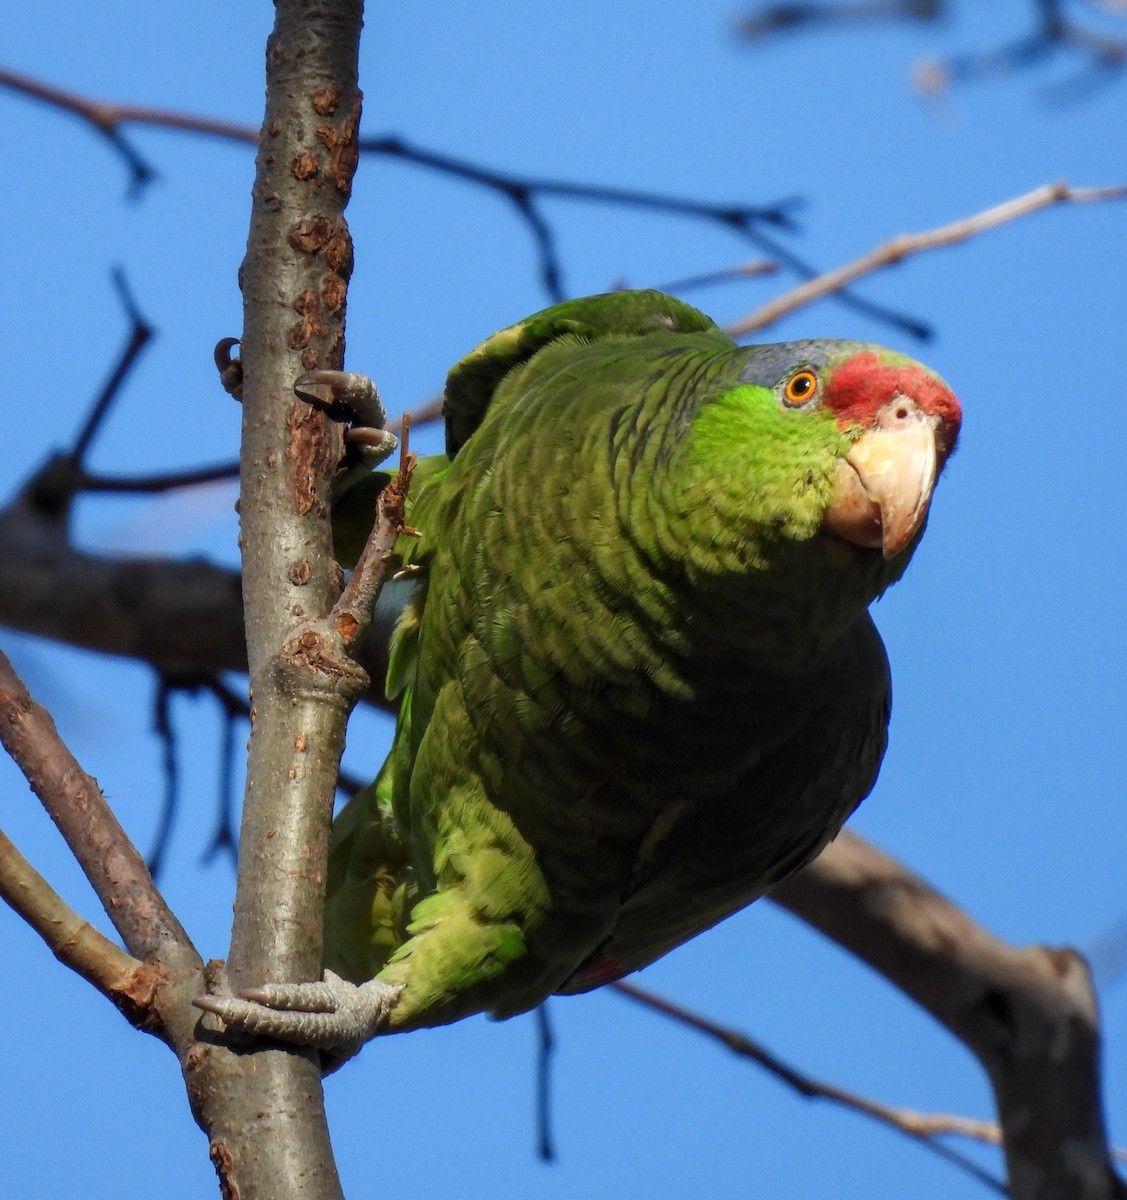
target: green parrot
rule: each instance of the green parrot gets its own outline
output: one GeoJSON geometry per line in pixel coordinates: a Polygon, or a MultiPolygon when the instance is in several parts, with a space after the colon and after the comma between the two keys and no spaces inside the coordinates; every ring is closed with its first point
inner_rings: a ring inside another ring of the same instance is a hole
{"type": "Polygon", "coordinates": [[[480,1011],[502,1018],[531,1009],[553,993],[580,993],[637,970],[756,899],[815,857],[873,786],[885,747],[891,692],[885,651],[866,609],[904,570],[921,536],[936,478],[954,448],[961,415],[956,397],[937,375],[911,358],[870,344],[824,339],[741,347],[698,311],[661,293],[625,291],[558,304],[492,336],[450,371],[444,401],[448,455],[419,464],[408,516],[422,536],[402,539],[397,554],[415,589],[394,633],[387,687],[401,701],[392,750],[373,785],[348,802],[333,826],[327,903],[325,983],[269,985],[198,1002],[234,1027],[351,1054],[368,1036],[449,1022],[480,1011]]]}

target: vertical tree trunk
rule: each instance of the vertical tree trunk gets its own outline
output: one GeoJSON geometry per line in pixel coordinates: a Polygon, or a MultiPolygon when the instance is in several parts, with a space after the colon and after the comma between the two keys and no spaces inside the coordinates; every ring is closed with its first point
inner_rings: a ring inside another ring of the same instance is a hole
{"type": "MultiPolygon", "coordinates": [[[[244,299],[241,527],[252,719],[229,975],[233,989],[270,980],[317,979],[320,970],[327,839],[345,721],[365,678],[360,668],[327,664],[325,640],[310,625],[327,615],[340,590],[329,525],[329,481],[341,448],[339,433],[321,414],[295,397],[292,383],[304,369],[342,366],[346,291],[353,250],[343,212],[351,187],[360,110],[357,70],[361,0],[276,0],[276,26],[267,45],[267,104],[258,154],[250,233],[241,278],[244,299]]],[[[325,1122],[318,1055],[286,1049],[261,1049],[241,1057],[221,1102],[195,1089],[225,1193],[248,1199],[320,1200],[341,1195],[325,1122]]],[[[230,1055],[217,1046],[206,1053],[230,1055]]]]}

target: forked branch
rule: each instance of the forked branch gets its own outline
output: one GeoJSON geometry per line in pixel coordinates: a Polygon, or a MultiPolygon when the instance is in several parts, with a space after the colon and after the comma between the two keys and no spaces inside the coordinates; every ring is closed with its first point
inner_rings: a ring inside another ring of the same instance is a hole
{"type": "Polygon", "coordinates": [[[153,1030],[151,1004],[154,990],[164,972],[129,955],[86,921],[59,897],[46,881],[19,852],[5,834],[0,831],[0,897],[37,932],[57,959],[78,974],[114,1003],[134,1025],[153,1030]]]}

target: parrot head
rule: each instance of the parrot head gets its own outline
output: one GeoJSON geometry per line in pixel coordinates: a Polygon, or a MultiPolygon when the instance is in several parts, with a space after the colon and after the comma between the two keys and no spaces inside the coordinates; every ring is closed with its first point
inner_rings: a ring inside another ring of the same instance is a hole
{"type": "Polygon", "coordinates": [[[808,349],[805,360],[791,365],[776,384],[783,405],[796,409],[818,408],[852,439],[847,453],[836,459],[832,490],[823,518],[822,529],[860,547],[880,549],[887,560],[896,557],[912,544],[924,524],[936,479],[955,447],[962,413],[955,395],[937,375],[915,361],[896,353],[844,343],[826,357],[808,349]]]}
{"type": "Polygon", "coordinates": [[[732,580],[732,588],[767,613],[767,595],[784,590],[793,598],[782,627],[770,635],[778,645],[823,644],[839,635],[859,612],[902,575],[922,534],[936,480],[955,447],[962,413],[957,399],[939,375],[907,356],[867,343],[822,339],[741,348],[734,376],[700,399],[684,424],[686,452],[676,478],[680,512],[709,527],[703,539],[705,568],[732,580]]]}

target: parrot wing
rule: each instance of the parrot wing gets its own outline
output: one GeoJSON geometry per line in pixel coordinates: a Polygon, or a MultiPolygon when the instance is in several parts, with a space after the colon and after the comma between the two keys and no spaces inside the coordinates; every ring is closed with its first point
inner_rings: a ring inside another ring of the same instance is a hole
{"type": "Polygon", "coordinates": [[[841,640],[832,660],[807,684],[810,703],[785,739],[762,756],[730,795],[661,815],[640,847],[630,887],[610,936],[597,953],[559,990],[565,993],[585,991],[644,966],[743,907],[803,867],[819,853],[873,786],[885,748],[892,687],[884,646],[866,613],[841,640]]]}
{"type": "Polygon", "coordinates": [[[632,337],[656,332],[697,333],[715,331],[725,344],[732,345],[710,318],[675,298],[656,291],[621,291],[586,297],[552,306],[492,335],[453,367],[447,378],[443,408],[446,425],[446,450],[451,459],[479,425],[499,383],[509,371],[532,358],[536,353],[551,342],[569,336],[579,341],[592,342],[611,337],[632,337]]]}

